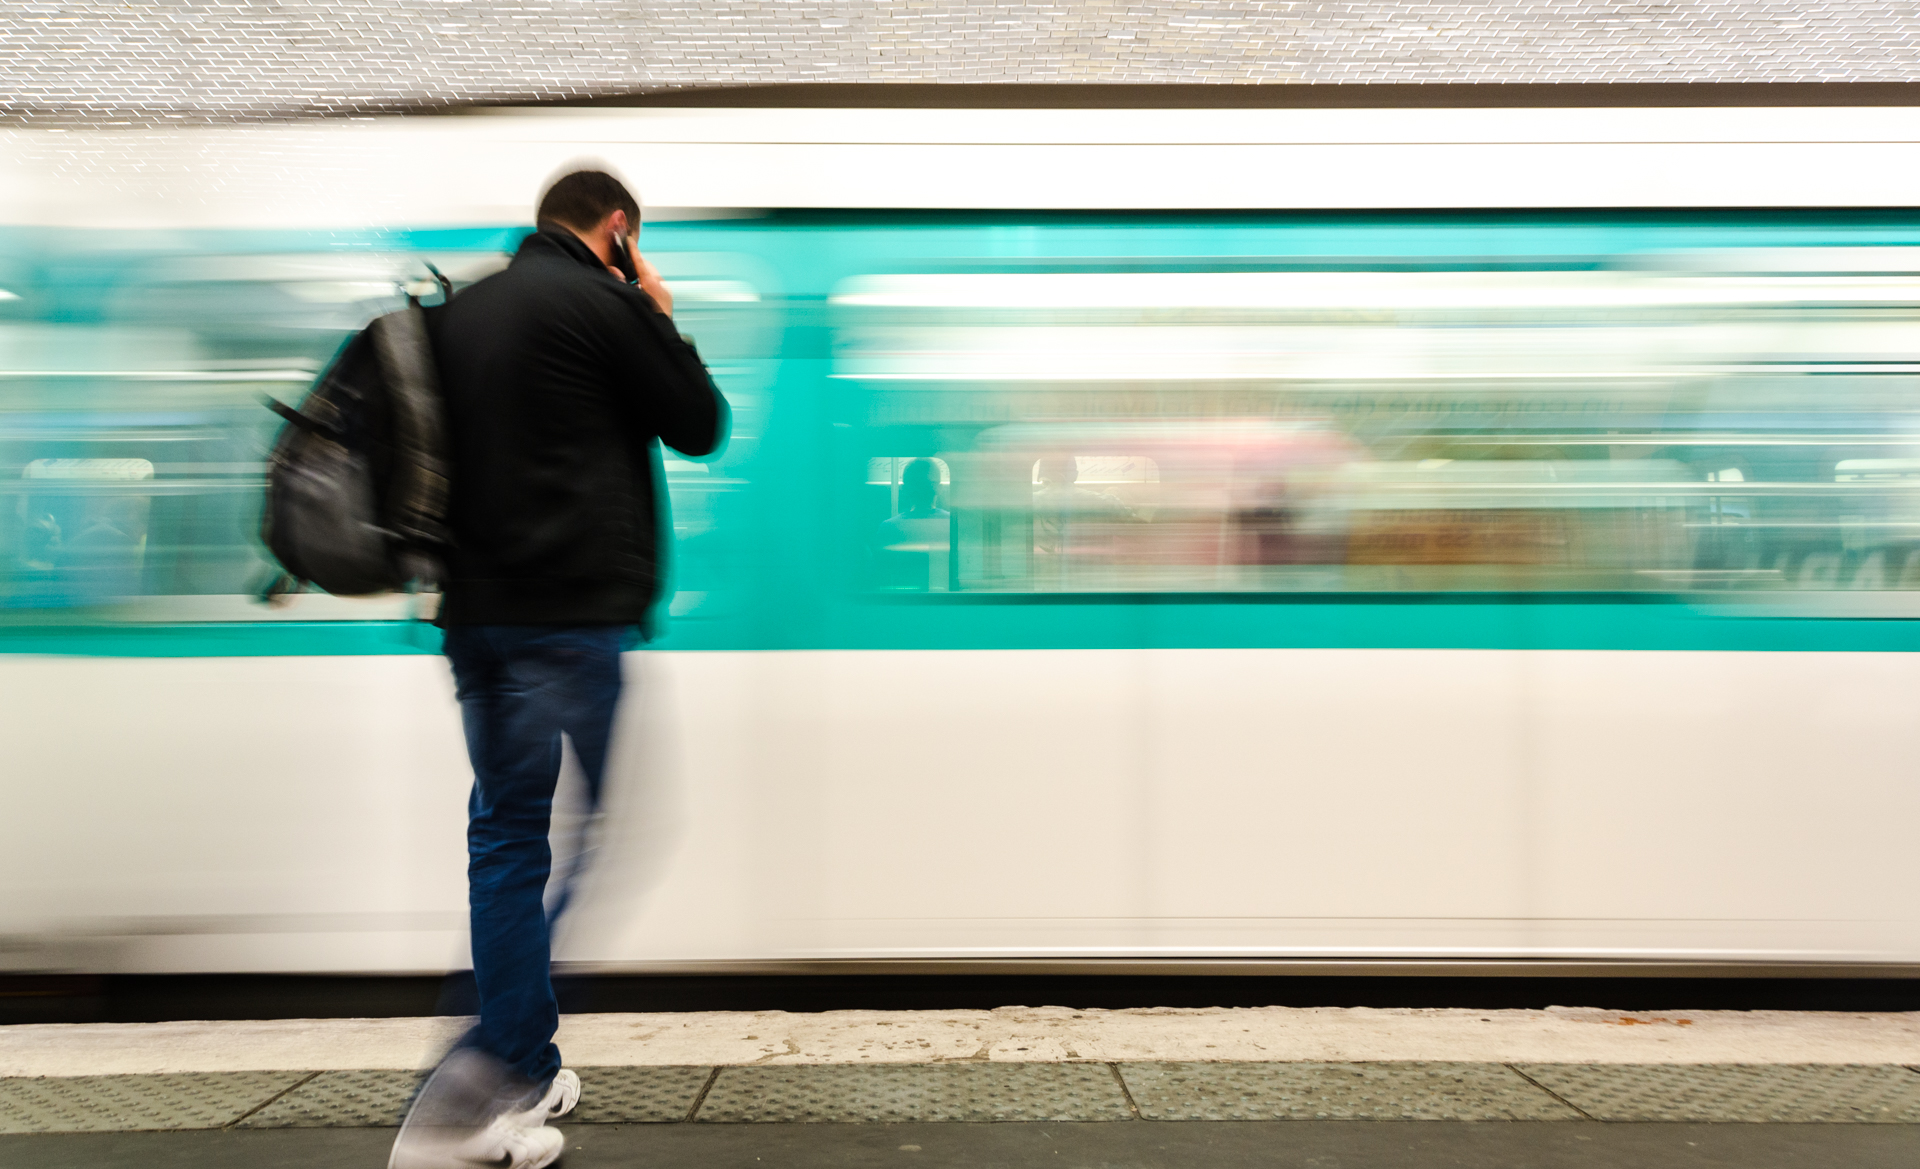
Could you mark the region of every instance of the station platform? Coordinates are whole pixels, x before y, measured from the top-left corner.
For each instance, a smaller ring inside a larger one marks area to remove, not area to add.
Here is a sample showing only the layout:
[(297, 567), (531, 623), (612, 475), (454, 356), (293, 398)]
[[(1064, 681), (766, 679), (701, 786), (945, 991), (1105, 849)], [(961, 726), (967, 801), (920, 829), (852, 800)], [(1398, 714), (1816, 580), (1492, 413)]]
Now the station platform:
[[(585, 1085), (579, 1110), (567, 1120), (567, 1166), (969, 1165), (1554, 1166), (1908, 1166), (1920, 1164), (1920, 1015), (1818, 1013), (1253, 1009), (1092, 1011), (1010, 1008), (997, 1011), (569, 1015), (559, 1041)], [(9, 1166), (381, 1165), (406, 1101), (461, 1019), (391, 1019), (0, 1027), (0, 1163)]]

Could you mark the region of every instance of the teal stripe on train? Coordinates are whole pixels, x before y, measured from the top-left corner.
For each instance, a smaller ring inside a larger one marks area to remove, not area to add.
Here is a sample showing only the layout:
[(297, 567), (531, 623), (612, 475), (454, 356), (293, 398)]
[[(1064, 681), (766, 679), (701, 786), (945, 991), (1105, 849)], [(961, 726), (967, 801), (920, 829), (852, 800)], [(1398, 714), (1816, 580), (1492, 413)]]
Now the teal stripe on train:
[[(847, 606), (829, 618), (758, 638), (740, 624), (683, 620), (652, 648), (666, 652), (710, 651), (1319, 648), (1339, 649), (1920, 652), (1920, 620), (1725, 616), (1680, 603), (1186, 603), (1171, 601), (1135, 603), (974, 604), (958, 601)], [(408, 655), (438, 653), (440, 631), (416, 622), (265, 622), (114, 626), (22, 626), (0, 629), (0, 653), (108, 657), (206, 657)]]
[(0, 653), (15, 655), (46, 655), (141, 658), (334, 656), (408, 655), (440, 652), (440, 631), (428, 624), (404, 621), (374, 622), (286, 622), (111, 625), (25, 625), (0, 628)]

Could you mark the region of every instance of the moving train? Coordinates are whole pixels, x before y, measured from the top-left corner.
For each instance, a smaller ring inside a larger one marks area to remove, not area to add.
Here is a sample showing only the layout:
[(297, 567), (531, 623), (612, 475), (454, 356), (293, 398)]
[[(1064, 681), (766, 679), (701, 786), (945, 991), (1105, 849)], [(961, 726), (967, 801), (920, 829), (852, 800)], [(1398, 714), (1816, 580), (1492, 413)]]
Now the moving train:
[(709, 459), (665, 458), (677, 543), (658, 638), (635, 654), (604, 815), (561, 814), (559, 846), (594, 853), (558, 953), (588, 971), (1104, 970), (1886, 973), (1920, 972), (1920, 752), (1920, 113), (1906, 109), (1000, 110), (569, 108), (232, 127), (8, 131), (0, 245), (0, 969), (101, 972), (440, 972), (464, 964), (464, 752), (447, 669), (418, 597), (254, 599), (270, 567), (256, 535), (265, 453), (279, 422), (261, 398), (296, 401), (349, 332), (444, 272), (462, 287), (507, 262), (543, 180), (589, 156), (623, 169), (649, 206), (641, 240), (734, 408), (731, 442)]

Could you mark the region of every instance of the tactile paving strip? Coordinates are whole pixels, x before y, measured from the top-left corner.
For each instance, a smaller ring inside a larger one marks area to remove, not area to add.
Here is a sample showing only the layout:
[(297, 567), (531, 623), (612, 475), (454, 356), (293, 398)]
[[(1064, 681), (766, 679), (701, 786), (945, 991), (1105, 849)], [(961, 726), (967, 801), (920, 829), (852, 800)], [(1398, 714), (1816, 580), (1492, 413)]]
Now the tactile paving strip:
[(577, 1069), (583, 1083), (580, 1104), (565, 1121), (586, 1124), (619, 1123), (661, 1123), (687, 1120), (693, 1102), (711, 1074), (711, 1067), (584, 1067)]
[(1118, 1065), (1143, 1118), (1163, 1120), (1577, 1120), (1579, 1115), (1502, 1064), (1405, 1062), (1401, 1063), (1134, 1063)]
[(1109, 1066), (1101, 1063), (1023, 1064), (825, 1065), (721, 1069), (696, 1118), (705, 1122), (1077, 1121), (1129, 1120), (1132, 1114)]
[(324, 1071), (240, 1122), (236, 1127), (249, 1128), (396, 1127), (425, 1072), (405, 1070)]
[(220, 1128), (295, 1084), (310, 1073), (291, 1071), (17, 1078), (0, 1078), (0, 1134), (75, 1132), (146, 1131)]
[[(1626, 1121), (1876, 1122), (1920, 1124), (1920, 1071), (1895, 1065), (1518, 1065), (1545, 1090), (1503, 1065), (1452, 1063), (1297, 1064), (1143, 1063), (1119, 1065), (1142, 1116), (1157, 1120), (1302, 1119), (1575, 1120), (1556, 1094), (1598, 1120)], [(703, 1121), (1028, 1121), (1123, 1120), (1132, 1115), (1108, 1064), (842, 1065), (722, 1069), (697, 1116)], [(0, 1078), (0, 1133), (155, 1131), (177, 1129), (394, 1126), (424, 1073), (403, 1071), (288, 1072)], [(710, 1071), (702, 1067), (582, 1068), (583, 1100), (573, 1119), (585, 1124), (669, 1122), (685, 1119)]]
[(1518, 1064), (1528, 1075), (1596, 1119), (1626, 1121), (1857, 1122), (1920, 1123), (1920, 1074), (1899, 1066), (1824, 1065), (1574, 1065)]

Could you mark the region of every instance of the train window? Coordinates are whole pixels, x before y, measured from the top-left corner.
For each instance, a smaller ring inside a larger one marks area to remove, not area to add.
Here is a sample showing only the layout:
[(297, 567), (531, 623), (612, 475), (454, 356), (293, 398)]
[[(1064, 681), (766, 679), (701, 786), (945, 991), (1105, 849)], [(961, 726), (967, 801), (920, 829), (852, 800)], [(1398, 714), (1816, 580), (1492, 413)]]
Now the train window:
[(22, 585), (52, 587), (67, 596), (99, 601), (137, 592), (147, 541), (154, 465), (144, 458), (41, 458), (30, 461), (22, 471), (23, 482), (17, 510), (20, 532), (17, 554)]
[[(310, 252), (143, 248), (108, 260), (92, 250), (70, 267), (0, 254), (0, 283), (11, 296), (0, 310), (0, 619), (44, 620), (34, 610), (142, 621), (355, 620), (407, 616), (408, 598), (349, 600), (308, 593), (273, 611), (252, 602), (270, 567), (258, 539), (267, 454), (282, 422), (261, 406), (264, 396), (296, 403), (349, 334), (411, 294), (431, 300), (439, 295), (428, 262), (460, 288), (506, 267), (508, 256), (492, 247), (427, 251), (351, 247), (329, 238)], [(721, 464), (752, 455), (759, 442), (781, 346), (779, 298), (769, 265), (739, 253), (648, 251), (677, 296), (676, 325), (693, 334), (732, 407), (732, 453), (709, 461), (669, 459), (665, 471), (676, 531), (675, 580), (684, 592), (718, 597), (734, 561), (726, 533), (739, 530), (734, 500), (743, 484)]]
[(437, 295), (423, 258), (461, 285), (482, 278), (507, 262), (495, 251), (416, 253), (329, 247), (309, 253), (141, 252), (116, 259), (109, 282), (81, 263), (85, 281), (70, 283), (55, 264), (20, 285), (22, 312), (0, 320), (0, 617), (39, 610), (139, 621), (322, 620), (405, 616), (408, 601), (351, 601), (309, 594), (284, 611), (269, 611), (251, 600), (269, 569), (257, 536), (268, 448), (282, 423), (260, 404), (265, 396), (296, 402), (350, 331), (402, 302), (402, 293)]
[(984, 430), (967, 453), (967, 475), (954, 494), (958, 587), (986, 591), (1200, 591), (1249, 588), (1252, 581), (1285, 588), (1284, 574), (1313, 573), (1337, 551), (1326, 545), (1328, 475), (1353, 453), (1325, 427), (1256, 419), (1217, 419), (1172, 422), (1014, 425)]
[(1920, 464), (1895, 376), (1911, 376), (1911, 332), (1898, 306), (1920, 300), (1911, 249), (1869, 247), (1625, 253), (1568, 266), (1562, 257), (1509, 257), (1493, 268), (1426, 255), (1233, 271), (1150, 271), (1128, 258), (1061, 260), (1062, 267), (861, 275), (836, 287), (834, 370), (864, 425), (934, 433), (957, 474), (949, 492), (953, 587), (969, 591), (1865, 590), (1920, 586)]
[[(213, 361), (170, 330), (63, 324), (44, 329), (106, 368), (35, 369), (19, 359), (1, 385), (13, 405), (0, 427), (0, 612), (102, 610), (136, 620), (259, 620), (262, 611), (249, 600), (267, 570), (256, 538), (266, 451), (278, 421), (258, 404), (263, 396), (295, 397), (315, 374), (289, 358), (266, 363)], [(332, 607), (328, 597), (309, 610)]]

